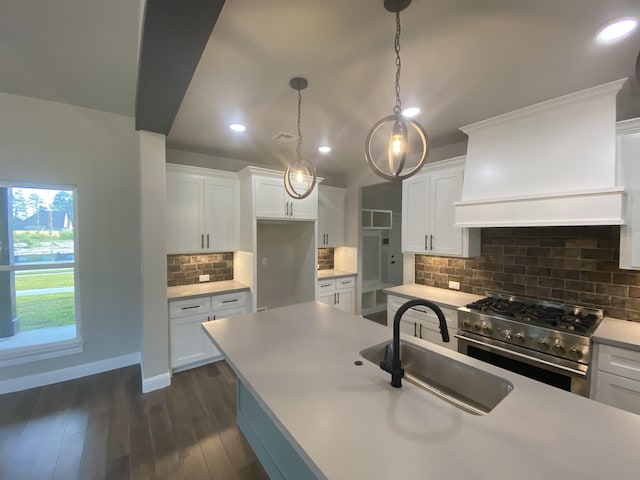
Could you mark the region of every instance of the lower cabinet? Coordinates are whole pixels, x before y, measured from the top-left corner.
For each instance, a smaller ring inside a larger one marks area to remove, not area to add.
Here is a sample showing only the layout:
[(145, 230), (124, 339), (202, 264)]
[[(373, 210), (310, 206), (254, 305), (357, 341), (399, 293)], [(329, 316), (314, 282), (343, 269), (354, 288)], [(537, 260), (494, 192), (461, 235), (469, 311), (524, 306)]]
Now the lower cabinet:
[[(456, 352), (458, 347), (455, 335), (457, 331), (457, 310), (452, 308), (441, 307), (447, 321), (447, 325), (450, 339), (448, 343), (443, 342), (439, 327), (439, 321), (435, 313), (427, 307), (416, 306), (409, 309), (403, 315), (400, 324), (400, 331), (409, 335), (444, 346)], [(387, 325), (392, 329), (395, 314), (400, 307), (410, 299), (392, 295), (388, 295), (387, 300)]]
[(350, 276), (346, 277), (332, 278), (318, 281), (317, 285), (316, 296), (317, 300), (335, 307), (350, 313), (355, 313), (355, 276)]
[(170, 339), (170, 358), (172, 370), (177, 371), (195, 367), (222, 358), (221, 354), (207, 336), (202, 328), (201, 323), (241, 314), (248, 313), (247, 292), (238, 292), (198, 297), (180, 300), (169, 301)]
[(590, 398), (609, 405), (638, 414), (640, 414), (640, 351), (634, 351), (594, 342), (594, 348), (590, 384)]

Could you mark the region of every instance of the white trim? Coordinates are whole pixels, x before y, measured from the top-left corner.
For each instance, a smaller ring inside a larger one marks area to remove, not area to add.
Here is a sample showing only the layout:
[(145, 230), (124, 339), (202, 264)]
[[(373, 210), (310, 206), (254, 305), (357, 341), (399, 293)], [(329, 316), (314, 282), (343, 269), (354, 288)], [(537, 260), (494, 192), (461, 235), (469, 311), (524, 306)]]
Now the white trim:
[(619, 135), (623, 135), (636, 133), (640, 132), (640, 118), (634, 118), (630, 119), (617, 122), (616, 127), (616, 133)]
[(73, 339), (65, 341), (46, 344), (30, 345), (31, 346), (13, 348), (4, 352), (0, 352), (0, 367), (22, 364), (64, 356), (83, 352), (84, 347), (84, 343), (79, 336)]
[(168, 387), (171, 383), (171, 373), (169, 371), (162, 374), (147, 378), (142, 378), (142, 392), (146, 393), (163, 388)]
[(0, 394), (2, 394), (24, 390), (92, 375), (140, 363), (140, 352), (136, 352), (115, 357), (56, 370), (0, 381)]
[(559, 107), (578, 103), (595, 98), (607, 96), (616, 94), (628, 79), (624, 78), (601, 85), (576, 92), (529, 106), (501, 115), (458, 128), (463, 132), (467, 134), (512, 121), (538, 113)]

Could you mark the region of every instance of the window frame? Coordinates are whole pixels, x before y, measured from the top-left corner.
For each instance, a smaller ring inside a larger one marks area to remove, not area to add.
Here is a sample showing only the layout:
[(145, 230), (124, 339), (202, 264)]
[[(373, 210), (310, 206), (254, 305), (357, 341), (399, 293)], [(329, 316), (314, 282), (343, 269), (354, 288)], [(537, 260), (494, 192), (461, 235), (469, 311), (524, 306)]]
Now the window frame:
[[(79, 353), (84, 350), (84, 342), (82, 338), (82, 327), (80, 309), (80, 283), (78, 279), (79, 267), (79, 234), (77, 226), (78, 212), (78, 190), (76, 186), (65, 184), (43, 184), (27, 182), (20, 182), (0, 181), (1, 188), (44, 189), (66, 191), (71, 191), (73, 195), (73, 234), (74, 256), (73, 262), (63, 262), (55, 264), (54, 269), (73, 268), (74, 282), (74, 303), (75, 337), (67, 339), (6, 349), (0, 347), (0, 367), (16, 365)], [(52, 263), (36, 263), (16, 265), (11, 263), (7, 265), (0, 264), (0, 272), (12, 271), (16, 272), (20, 271), (47, 270), (52, 269)], [(10, 242), (11, 254), (13, 257), (13, 228), (10, 226)], [(6, 214), (12, 215), (11, 211)]]

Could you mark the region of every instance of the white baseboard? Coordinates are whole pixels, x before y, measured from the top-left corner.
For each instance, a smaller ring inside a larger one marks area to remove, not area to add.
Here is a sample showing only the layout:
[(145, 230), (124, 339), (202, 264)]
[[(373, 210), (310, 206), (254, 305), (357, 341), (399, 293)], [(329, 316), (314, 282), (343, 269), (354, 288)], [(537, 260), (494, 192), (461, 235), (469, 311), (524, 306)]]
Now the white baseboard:
[(9, 393), (61, 382), (108, 371), (136, 364), (140, 364), (141, 356), (139, 351), (134, 353), (128, 354), (66, 368), (0, 381), (0, 394)]
[(163, 388), (168, 387), (171, 383), (171, 372), (165, 372), (165, 373), (151, 377), (142, 379), (142, 392), (146, 393)]

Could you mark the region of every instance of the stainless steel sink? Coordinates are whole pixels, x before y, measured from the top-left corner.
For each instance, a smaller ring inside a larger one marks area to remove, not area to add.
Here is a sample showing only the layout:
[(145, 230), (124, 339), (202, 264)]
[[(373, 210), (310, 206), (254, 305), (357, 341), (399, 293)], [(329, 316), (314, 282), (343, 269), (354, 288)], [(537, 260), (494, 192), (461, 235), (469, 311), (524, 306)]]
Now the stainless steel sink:
[[(498, 405), (513, 389), (513, 385), (507, 380), (426, 349), (421, 348), (411, 343), (400, 340), (400, 356), (405, 373), (404, 379), (445, 400), (455, 406), (470, 413), (478, 415), (486, 415)], [(378, 366), (383, 359), (392, 359), (392, 342), (391, 341), (370, 347), (360, 352), (362, 357)]]

